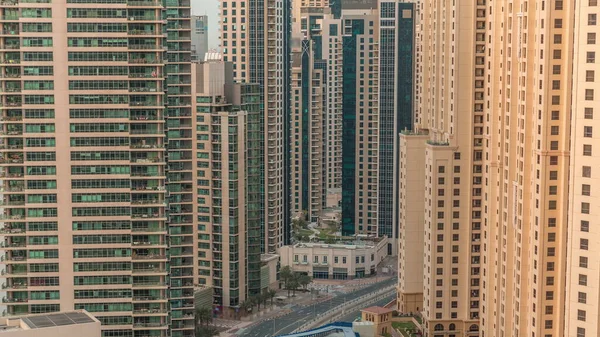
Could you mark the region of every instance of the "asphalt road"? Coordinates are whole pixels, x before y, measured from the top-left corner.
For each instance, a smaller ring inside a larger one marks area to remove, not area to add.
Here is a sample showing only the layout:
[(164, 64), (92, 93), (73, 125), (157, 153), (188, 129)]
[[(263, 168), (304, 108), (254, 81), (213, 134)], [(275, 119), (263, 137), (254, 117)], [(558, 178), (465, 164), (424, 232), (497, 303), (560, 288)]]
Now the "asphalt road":
[[(361, 316), (360, 309), (357, 308), (356, 310), (350, 312), (335, 320), (335, 321), (340, 322), (353, 322), (353, 321)], [(376, 302), (368, 306), (382, 306), (388, 303), (396, 298), (396, 294), (392, 294), (394, 295), (384, 297), (383, 299)]]
[[(396, 283), (398, 279), (394, 278), (373, 284), (355, 291), (344, 294), (340, 294), (328, 300), (309, 306), (292, 308), (293, 312), (273, 320), (268, 320), (260, 323), (252, 327), (240, 334), (240, 336), (249, 337), (271, 337), (290, 333), (305, 323), (317, 316), (325, 313), (335, 307), (342, 305), (345, 301), (355, 299), (359, 297), (382, 288)], [(358, 316), (360, 311), (358, 309), (351, 312), (342, 318), (351, 317), (348, 321), (351, 321)], [(388, 296), (385, 300), (378, 301), (378, 305), (389, 302), (396, 294)], [(343, 319), (339, 319), (338, 321), (343, 321)]]

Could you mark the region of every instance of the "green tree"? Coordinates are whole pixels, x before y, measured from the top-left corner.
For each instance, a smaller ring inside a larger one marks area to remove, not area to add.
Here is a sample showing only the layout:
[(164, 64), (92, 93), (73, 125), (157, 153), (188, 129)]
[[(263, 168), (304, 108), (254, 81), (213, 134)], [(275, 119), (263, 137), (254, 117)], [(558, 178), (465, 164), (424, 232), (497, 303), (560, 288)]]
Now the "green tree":
[(284, 288), (288, 290), (288, 298), (290, 292), (289, 283), (293, 275), (293, 272), (290, 266), (285, 266), (280, 269), (280, 279), (284, 284)]
[(293, 292), (292, 296), (295, 296), (295, 293), (297, 289), (300, 285), (300, 274), (298, 273), (293, 273), (289, 281), (288, 282), (288, 290), (291, 288)]
[(219, 332), (217, 328), (213, 326), (196, 326), (195, 331), (195, 336), (198, 337), (211, 337), (218, 336)]
[(202, 307), (201, 308), (197, 308), (195, 312), (195, 320), (196, 326), (200, 325), (201, 326), (205, 324), (208, 326), (212, 321), (213, 318), (212, 313), (212, 308)]
[(309, 275), (305, 274), (300, 274), (298, 278), (298, 283), (306, 290), (308, 285), (312, 282), (312, 278)]
[(245, 301), (242, 301), (239, 305), (243, 310), (247, 312), (251, 312), (252, 310), (253, 304), (249, 299)]
[(267, 294), (271, 302), (271, 306), (273, 306), (273, 300), (276, 295), (276, 290), (270, 288), (267, 290)]

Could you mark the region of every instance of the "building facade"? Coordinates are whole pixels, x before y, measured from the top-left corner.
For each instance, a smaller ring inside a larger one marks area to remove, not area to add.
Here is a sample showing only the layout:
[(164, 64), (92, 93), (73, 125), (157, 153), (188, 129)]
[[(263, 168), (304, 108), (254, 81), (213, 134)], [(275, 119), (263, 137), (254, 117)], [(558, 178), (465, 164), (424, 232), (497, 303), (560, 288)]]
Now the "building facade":
[(380, 74), (379, 79), (379, 162), (378, 185), (378, 235), (385, 235), (391, 238), (398, 238), (398, 218), (396, 202), (399, 196), (397, 176), (398, 177), (397, 167), (399, 151), (398, 144), (398, 133), (403, 130), (411, 130), (413, 125), (414, 73), (414, 57), (415, 3), (402, 3), (397, 0), (387, 0), (379, 2), (379, 48), (380, 52), (379, 63)]
[(153, 1), (124, 1), (117, 4), (28, 2), (1, 4), (4, 46), (2, 72), (2, 162), (2, 276), (6, 288), (6, 315), (44, 313), (82, 309), (92, 313), (102, 324), (103, 336), (168, 336), (167, 233), (164, 109), (165, 70), (162, 5)]
[(192, 48), (192, 57), (194, 60), (203, 61), (205, 55), (208, 51), (209, 24), (207, 15), (193, 15), (191, 18), (192, 36), (191, 40)]
[[(166, 130), (168, 155), (167, 172), (169, 197), (168, 202), (169, 207), (170, 247), (179, 247), (182, 253), (194, 249), (197, 238), (194, 234), (198, 215), (194, 197), (194, 171), (193, 160), (195, 151), (193, 147), (194, 137), (193, 131), (190, 127), (193, 122), (193, 102), (191, 52), (191, 38), (192, 34), (190, 1), (186, 0), (166, 1), (167, 61), (167, 73)], [(194, 260), (171, 254), (169, 279), (170, 283), (171, 333), (172, 337), (182, 337), (192, 335), (194, 331), (194, 289), (196, 270)]]
[(313, 222), (317, 222), (321, 216), (323, 208), (329, 206), (337, 206), (341, 182), (339, 170), (341, 143), (341, 106), (338, 102), (341, 98), (340, 82), (341, 76), (341, 45), (339, 37), (340, 21), (333, 18), (328, 7), (300, 7), (300, 18), (296, 21), (299, 26), (293, 39), (294, 43), (292, 63), (291, 112), (292, 127), (290, 129), (291, 136), (289, 140), (291, 151), (292, 164), (290, 168), (291, 176), (291, 204), (292, 212)]
[(341, 199), (342, 219), (342, 235), (364, 234), (377, 235), (378, 229), (378, 206), (379, 128), (379, 91), (378, 87), (379, 77), (379, 22), (376, 2), (367, 2), (357, 6), (351, 5), (342, 9), (342, 70), (343, 74), (342, 93), (342, 124), (341, 179), (342, 195)]
[(260, 225), (250, 209), (256, 206), (256, 198), (247, 189), (252, 186), (252, 179), (247, 170), (256, 170), (256, 161), (247, 147), (249, 143), (248, 136), (253, 137), (255, 122), (259, 112), (258, 86), (233, 82), (233, 73), (232, 64), (219, 59), (215, 59), (193, 66), (198, 68), (194, 77), (195, 89), (195, 120), (191, 128), (195, 130), (194, 149), (197, 149), (193, 165), (196, 170), (194, 176), (196, 182), (194, 199), (197, 203), (198, 213), (197, 239), (198, 255), (198, 284), (213, 288), (213, 303), (222, 313), (225, 307), (236, 307), (248, 297), (248, 293), (260, 291), (260, 247), (257, 242)]
[(290, 119), (283, 112), (288, 103), (289, 91), (284, 89), (284, 84), (289, 82), (287, 77), (290, 58), (287, 56), (289, 32), (283, 18), (290, 11), (289, 2), (285, 0), (255, 0), (233, 1), (221, 0), (221, 47), (224, 60), (234, 63), (234, 79), (251, 83), (260, 85), (261, 101), (261, 114), (260, 129), (263, 136), (261, 140), (264, 158), (261, 174), (262, 186), (259, 190), (262, 195), (259, 209), (261, 218), (261, 250), (265, 253), (274, 253), (289, 237), (289, 226), (292, 218), (288, 216), (289, 191), (284, 191), (290, 183), (286, 181), (284, 168), (289, 145), (283, 140), (289, 131), (285, 131), (285, 125)]
[[(423, 290), (423, 313), (427, 335), (494, 336), (556, 336), (565, 334), (565, 310), (577, 303), (577, 299), (566, 300), (564, 296), (579, 296), (581, 290), (563, 292), (571, 284), (587, 284), (586, 273), (571, 272), (568, 277), (567, 243), (571, 245), (570, 254), (586, 244), (576, 235), (580, 218), (570, 229), (573, 235), (567, 235), (567, 212), (587, 211), (585, 182), (573, 185), (576, 191), (568, 195), (569, 170), (573, 179), (583, 179), (582, 170), (569, 163), (570, 155), (580, 153), (582, 164), (591, 154), (590, 129), (586, 129), (585, 108), (581, 107), (583, 126), (571, 128), (571, 110), (582, 103), (589, 108), (593, 97), (593, 74), (586, 59), (588, 48), (580, 55), (582, 71), (573, 75), (573, 46), (588, 46), (594, 39), (586, 28), (573, 42), (576, 17), (581, 28), (596, 21), (586, 15), (576, 16), (575, 4), (558, 1), (545, 4), (517, 0), (507, 3), (471, 2), (445, 3), (422, 1), (418, 7), (417, 53), (415, 133), (401, 135), (400, 145), (410, 151), (412, 139), (420, 143), (413, 148), (424, 148), (424, 153), (400, 159), (400, 269), (407, 269), (416, 258), (410, 258), (410, 224), (421, 222), (424, 233)], [(586, 308), (571, 309), (568, 314), (574, 323), (568, 333), (576, 337), (585, 327)], [(410, 182), (414, 179), (424, 181), (425, 204), (410, 206)], [(410, 277), (400, 276), (399, 309), (417, 308), (403, 290), (411, 285)], [(424, 179), (416, 172), (408, 172), (417, 158), (424, 161)], [(572, 76), (578, 76), (584, 88), (570, 96)], [(412, 207), (424, 210), (423, 220), (411, 212)], [(570, 129), (582, 138), (569, 139)], [(578, 265), (580, 256), (572, 255)]]
[(600, 52), (597, 41), (598, 23), (597, 19), (600, 14), (600, 7), (597, 1), (579, 1), (574, 6), (574, 33), (572, 95), (572, 108), (570, 162), (568, 220), (568, 236), (565, 311), (565, 327), (564, 336), (573, 337), (585, 337), (600, 335), (600, 326), (598, 321), (600, 294), (600, 280), (597, 271), (600, 266), (599, 249), (596, 245), (600, 234), (597, 229), (598, 217), (600, 213), (598, 192), (594, 192), (594, 187), (599, 186), (598, 164), (599, 160), (598, 141), (600, 126), (599, 108), (600, 76), (599, 60)]
[(282, 266), (290, 266), (294, 272), (306, 273), (310, 276), (316, 279), (336, 279), (341, 280), (368, 277), (376, 273), (376, 269), (379, 264), (387, 255), (387, 250), (388, 238), (384, 237), (369, 241), (361, 241), (352, 243), (344, 244), (306, 243), (299, 243), (292, 245), (288, 245), (280, 248), (280, 258)]

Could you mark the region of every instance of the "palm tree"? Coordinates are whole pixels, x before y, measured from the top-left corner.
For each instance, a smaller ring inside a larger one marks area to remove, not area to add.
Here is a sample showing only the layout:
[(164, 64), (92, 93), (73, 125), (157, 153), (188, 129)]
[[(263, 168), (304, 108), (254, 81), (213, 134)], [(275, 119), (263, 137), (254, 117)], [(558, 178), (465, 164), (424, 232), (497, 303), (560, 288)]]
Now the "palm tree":
[(284, 285), (284, 289), (285, 287), (288, 291), (288, 298), (289, 296), (289, 289), (290, 291), (289, 284), (289, 280), (290, 282), (292, 275), (293, 277), (293, 272), (290, 266), (285, 266), (280, 269), (280, 279), (283, 281)]
[(253, 304), (252, 304), (250, 299), (243, 301), (239, 304), (240, 308), (241, 308), (247, 312), (250, 312), (252, 310)]
[(270, 289), (265, 289), (263, 293), (261, 294), (261, 298), (263, 302), (263, 307), (266, 308), (267, 300), (268, 302), (269, 297), (268, 290)]
[(273, 300), (276, 295), (276, 290), (270, 288), (267, 290), (267, 294), (271, 301), (271, 306), (273, 306)]
[(259, 312), (260, 310), (260, 305), (261, 303), (260, 294), (256, 295), (255, 295), (252, 297), (251, 298), (252, 303), (257, 305), (257, 308)]

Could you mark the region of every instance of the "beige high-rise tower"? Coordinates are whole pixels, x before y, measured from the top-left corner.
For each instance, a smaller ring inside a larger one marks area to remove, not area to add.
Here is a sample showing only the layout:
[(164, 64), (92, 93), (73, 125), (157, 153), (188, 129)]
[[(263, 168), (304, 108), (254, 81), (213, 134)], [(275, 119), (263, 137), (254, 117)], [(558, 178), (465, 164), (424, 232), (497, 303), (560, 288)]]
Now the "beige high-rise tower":
[(599, 21), (600, 13), (600, 2), (592, 0), (577, 1), (575, 12), (575, 41), (573, 53), (573, 85), (572, 89), (573, 101), (572, 107), (570, 188), (568, 249), (565, 314), (565, 337), (588, 337), (600, 335), (600, 276), (598, 272), (600, 265), (600, 232), (598, 227), (600, 216), (600, 152), (599, 148), (600, 122), (600, 41), (596, 40), (600, 37)]
[(1, 88), (0, 164), (2, 216), (1, 221), (1, 276), (6, 315), (16, 315), (85, 309), (102, 321), (103, 336), (168, 336), (167, 229), (164, 115), (165, 97), (165, 49), (163, 7), (158, 1), (47, 1), (5, 1), (0, 4)]
[[(419, 306), (419, 286), (409, 275), (422, 273), (422, 311), (428, 336), (561, 336), (564, 330), (566, 249), (569, 155), (570, 106), (574, 5), (566, 1), (468, 1), (444, 2), (425, 0), (420, 2), (417, 49), (416, 133), (401, 135), (400, 178), (401, 187), (400, 210), (400, 260), (399, 309), (413, 311)], [(423, 229), (423, 262), (419, 271), (418, 255), (407, 253), (412, 242), (403, 237), (419, 230)], [(416, 208), (409, 192), (420, 179), (426, 195), (420, 205), (423, 216), (406, 210)], [(424, 168), (424, 173), (406, 169), (415, 165), (415, 158)], [(407, 155), (423, 147), (424, 154)]]
[(289, 231), (285, 233), (285, 225), (290, 223), (288, 197), (285, 179), (287, 167), (284, 168), (287, 144), (284, 140), (286, 135), (284, 110), (287, 94), (285, 86), (289, 79), (285, 78), (284, 73), (290, 66), (284, 63), (288, 58), (284, 53), (288, 31), (284, 28), (286, 19), (283, 14), (288, 12), (287, 0), (220, 0), (220, 9), (221, 25), (220, 38), (224, 61), (233, 63), (234, 78), (239, 81), (258, 84), (260, 88), (261, 114), (260, 128), (264, 137), (261, 142), (264, 156), (263, 169), (260, 178), (264, 187), (260, 189), (262, 195), (259, 208), (261, 212), (261, 250), (265, 253), (273, 253), (284, 244), (284, 240)]

